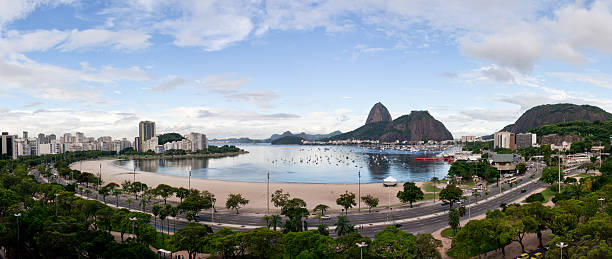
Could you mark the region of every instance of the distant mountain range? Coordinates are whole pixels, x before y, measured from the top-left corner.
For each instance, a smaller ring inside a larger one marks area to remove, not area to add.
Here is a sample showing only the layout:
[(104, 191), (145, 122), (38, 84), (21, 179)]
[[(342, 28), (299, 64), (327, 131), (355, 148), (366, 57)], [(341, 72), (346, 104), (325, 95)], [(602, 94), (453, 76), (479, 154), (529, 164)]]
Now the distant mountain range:
[(407, 141), (423, 141), (434, 140), (438, 141), (447, 140), (452, 140), (453, 136), (441, 122), (437, 120), (426, 111), (412, 111), (409, 115), (404, 115), (394, 120), (393, 121), (386, 107), (381, 103), (377, 103), (372, 107), (365, 125), (350, 132), (345, 133), (332, 137), (326, 140), (346, 140), (350, 139), (367, 140), (378, 140), (382, 142)]
[(266, 139), (261, 139), (239, 138), (215, 139), (209, 140), (212, 142), (237, 143), (270, 143), (281, 138), (286, 137), (294, 137), (305, 140), (310, 141), (315, 141), (336, 136), (343, 133), (339, 131), (335, 131), (327, 134), (309, 134), (302, 132), (294, 135), (291, 131), (286, 131), (281, 134), (273, 134), (270, 138)]

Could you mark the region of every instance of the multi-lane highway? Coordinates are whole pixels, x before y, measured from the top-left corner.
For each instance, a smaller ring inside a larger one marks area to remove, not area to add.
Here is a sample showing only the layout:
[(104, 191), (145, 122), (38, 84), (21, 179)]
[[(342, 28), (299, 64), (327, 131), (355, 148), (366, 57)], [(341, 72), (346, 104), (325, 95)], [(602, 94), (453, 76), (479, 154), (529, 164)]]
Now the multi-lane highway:
[[(365, 209), (360, 213), (353, 212), (348, 214), (349, 221), (365, 236), (372, 237), (386, 226), (400, 224), (402, 230), (414, 233), (430, 233), (448, 225), (448, 205), (442, 206), (440, 202), (427, 201), (419, 203), (413, 208), (406, 206), (399, 206), (392, 209), (392, 214), (386, 207), (378, 207), (377, 212), (369, 213)], [(488, 186), (489, 194), (466, 199), (461, 206), (467, 206), (469, 213), (463, 219), (484, 214), (488, 210), (496, 209), (503, 203), (509, 204), (545, 185), (537, 181), (540, 176), (541, 170), (537, 171), (534, 167), (525, 174), (517, 179), (518, 184), (514, 184), (512, 188), (506, 183), (502, 183), (503, 192), (499, 195), (500, 189), (495, 183)], [(243, 231), (265, 225), (262, 214), (251, 213), (238, 215), (231, 212), (214, 213), (215, 224), (211, 224), (214, 229), (225, 227)], [(332, 226), (336, 221), (335, 216), (328, 220), (322, 220), (311, 217), (307, 221), (309, 227), (315, 227), (322, 223)], [(121, 196), (118, 201), (119, 207), (130, 208), (134, 209), (139, 207), (139, 201), (133, 201), (128, 205), (128, 196)], [(212, 215), (208, 212), (198, 214), (199, 222), (210, 225)], [(102, 200), (101, 196), (97, 195), (97, 191), (90, 189), (90, 193), (83, 192), (83, 196), (94, 199)], [(177, 229), (189, 223), (181, 215), (176, 222)], [(116, 205), (116, 197), (107, 195), (106, 200), (108, 204)], [(153, 204), (147, 204), (144, 210), (150, 214)], [(59, 184), (67, 184), (66, 180), (58, 179)], [(38, 178), (43, 182), (47, 179)], [(169, 202), (175, 206), (178, 204)], [(174, 224), (172, 221), (171, 230)], [(152, 219), (152, 223), (156, 221)]]

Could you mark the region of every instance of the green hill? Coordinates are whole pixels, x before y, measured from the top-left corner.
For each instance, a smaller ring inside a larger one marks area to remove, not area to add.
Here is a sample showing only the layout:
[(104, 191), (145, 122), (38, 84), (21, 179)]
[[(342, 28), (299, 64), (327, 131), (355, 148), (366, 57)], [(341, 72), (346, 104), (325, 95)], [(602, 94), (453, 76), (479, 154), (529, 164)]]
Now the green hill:
[(158, 137), (158, 144), (161, 145), (162, 145), (169, 142), (178, 141), (179, 141), (185, 138), (184, 137), (178, 133), (167, 133), (156, 136)]
[(523, 133), (544, 125), (553, 124), (562, 122), (585, 121), (591, 122), (612, 120), (612, 115), (599, 107), (587, 105), (563, 104), (547, 104), (534, 107), (522, 114), (516, 122), (503, 128), (502, 131), (507, 131), (515, 133)]
[(559, 123), (544, 125), (531, 130), (529, 132), (535, 133), (539, 136), (542, 136), (550, 134), (565, 135), (576, 135), (582, 137), (586, 141), (595, 143), (600, 142), (603, 144), (609, 142), (612, 135), (612, 121), (597, 121), (593, 122), (585, 121), (563, 122)]
[(302, 144), (303, 138), (294, 136), (284, 136), (286, 137), (282, 137), (271, 142), (272, 145), (297, 145)]

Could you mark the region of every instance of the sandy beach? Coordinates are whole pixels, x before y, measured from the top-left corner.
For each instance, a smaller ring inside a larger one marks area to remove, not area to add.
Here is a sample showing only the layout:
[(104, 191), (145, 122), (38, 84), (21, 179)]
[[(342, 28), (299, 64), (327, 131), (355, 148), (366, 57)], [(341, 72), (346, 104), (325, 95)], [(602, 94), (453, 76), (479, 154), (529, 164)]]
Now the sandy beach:
[[(191, 177), (191, 189), (207, 190), (213, 193), (217, 199), (217, 208), (224, 207), (226, 199), (230, 193), (241, 193), (249, 202), (243, 211), (254, 212), (265, 212), (267, 208), (267, 182), (251, 182), (216, 180)], [(281, 188), (295, 197), (305, 200), (310, 210), (320, 203), (330, 206), (332, 210), (340, 211), (342, 207), (336, 205), (336, 199), (343, 193), (347, 191), (358, 195), (358, 184), (321, 184), (299, 183), (269, 183), (270, 195), (276, 190)], [(134, 177), (132, 171), (113, 165), (113, 160), (95, 160), (72, 164), (70, 168), (92, 173), (97, 175), (102, 164), (102, 178), (105, 184), (112, 182), (120, 184), (125, 180), (132, 181)], [(386, 188), (380, 183), (361, 184), (361, 197), (370, 194), (380, 199), (379, 207), (387, 206), (389, 199), (389, 191), (391, 194), (391, 205), (401, 204), (395, 195), (402, 187), (402, 183), (398, 183), (395, 187)], [(175, 187), (188, 187), (188, 177), (176, 176), (137, 171), (136, 181), (142, 182), (153, 188), (162, 183)], [(362, 203), (361, 208), (367, 210), (366, 206)], [(417, 186), (422, 186), (423, 182), (417, 182)], [(277, 209), (271, 204), (270, 210)], [(171, 200), (179, 201), (174, 196)]]

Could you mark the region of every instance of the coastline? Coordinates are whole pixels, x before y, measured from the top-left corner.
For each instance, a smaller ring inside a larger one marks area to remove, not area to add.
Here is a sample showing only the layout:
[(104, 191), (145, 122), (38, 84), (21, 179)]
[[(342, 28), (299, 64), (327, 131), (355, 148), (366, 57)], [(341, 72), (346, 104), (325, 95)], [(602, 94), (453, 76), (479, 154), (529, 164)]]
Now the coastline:
[(208, 154), (197, 154), (175, 155), (137, 155), (122, 155), (117, 158), (119, 159), (132, 159), (137, 160), (160, 159), (171, 159), (194, 158), (212, 158), (231, 157), (250, 153), (247, 151), (243, 150), (238, 152), (218, 153)]
[[(380, 199), (379, 209), (388, 205), (390, 195), (392, 207), (401, 203), (394, 195), (403, 187), (400, 181), (395, 187), (383, 187), (383, 183), (362, 183), (360, 187), (357, 183), (353, 184), (300, 183), (291, 183), (269, 182), (269, 188), (270, 195), (278, 189), (282, 189), (293, 197), (303, 199), (307, 204), (309, 210), (321, 203), (329, 206), (331, 210), (341, 211), (342, 207), (336, 204), (336, 200), (341, 193), (352, 192), (357, 196), (359, 188), (361, 188), (361, 196), (371, 195)], [(218, 209), (224, 208), (227, 197), (231, 193), (241, 193), (249, 202), (242, 211), (247, 212), (265, 213), (267, 209), (267, 182), (248, 182), (210, 179), (191, 177), (191, 189), (207, 190), (213, 193), (217, 199), (216, 205)], [(133, 181), (134, 175), (132, 170), (119, 167), (114, 165), (115, 158), (105, 160), (92, 160), (82, 161), (82, 165), (78, 162), (69, 165), (73, 169), (78, 170), (82, 167), (82, 171), (98, 174), (101, 166), (103, 183), (107, 184), (113, 182), (120, 184), (124, 181)], [(188, 188), (189, 182), (187, 175), (181, 176), (167, 175), (141, 171), (136, 171), (136, 181), (142, 182), (153, 188), (160, 184), (166, 184), (171, 186)], [(367, 211), (367, 206), (362, 202), (361, 207), (362, 211)], [(278, 211), (278, 208), (274, 208), (270, 202), (270, 211)], [(424, 182), (414, 182), (420, 188)], [(177, 197), (172, 197), (168, 200), (179, 201)], [(358, 210), (356, 205), (351, 211)]]

